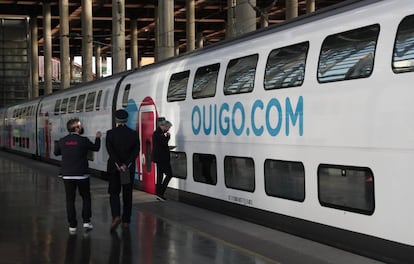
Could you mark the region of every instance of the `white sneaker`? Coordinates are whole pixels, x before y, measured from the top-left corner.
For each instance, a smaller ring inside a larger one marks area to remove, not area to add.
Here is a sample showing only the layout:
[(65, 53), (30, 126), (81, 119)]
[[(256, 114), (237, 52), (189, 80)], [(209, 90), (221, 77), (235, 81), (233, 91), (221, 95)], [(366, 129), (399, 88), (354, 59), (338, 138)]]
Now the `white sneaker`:
[(83, 223), (83, 226), (86, 231), (89, 231), (93, 229), (93, 226), (91, 222), (87, 222), (89, 223)]
[(76, 234), (77, 228), (75, 227), (69, 227), (69, 234), (73, 235)]

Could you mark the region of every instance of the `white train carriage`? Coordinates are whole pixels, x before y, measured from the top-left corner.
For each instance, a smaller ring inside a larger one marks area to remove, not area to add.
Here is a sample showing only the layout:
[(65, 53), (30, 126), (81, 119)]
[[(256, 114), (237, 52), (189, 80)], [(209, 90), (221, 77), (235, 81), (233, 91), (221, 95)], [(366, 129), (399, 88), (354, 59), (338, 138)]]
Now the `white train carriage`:
[[(414, 157), (413, 119), (414, 109), (411, 98), (414, 75), (414, 2), (410, 0), (368, 0), (352, 1), (229, 41), (214, 45), (130, 72), (86, 84), (45, 97), (40, 102), (37, 118), (38, 156), (58, 161), (52, 154), (54, 142), (66, 134), (66, 120), (78, 116), (85, 126), (86, 134), (92, 140), (97, 130), (105, 131), (113, 126), (113, 112), (122, 107), (129, 112), (128, 126), (136, 130), (140, 138), (141, 151), (137, 161), (137, 186), (150, 193), (155, 193), (156, 170), (151, 160), (152, 135), (158, 117), (165, 117), (173, 123), (171, 145), (176, 146), (172, 154), (173, 178), (169, 192), (178, 200), (209, 208), (392, 263), (414, 263), (414, 214), (410, 208), (411, 188), (414, 184), (410, 165)], [(101, 151), (94, 156), (90, 164), (93, 169), (105, 171), (107, 153), (103, 143)]]
[(85, 136), (94, 141), (97, 130), (103, 132), (101, 148), (99, 152), (91, 152), (88, 157), (90, 167), (100, 171), (105, 171), (108, 157), (105, 145), (106, 131), (112, 128), (113, 122), (111, 118), (112, 108), (112, 101), (114, 97), (114, 88), (123, 76), (113, 76), (113, 77), (81, 85), (44, 97), (40, 103), (37, 119), (38, 151), (38, 155), (42, 158), (48, 160), (61, 160), (61, 156), (55, 156), (53, 152), (55, 143), (62, 137), (68, 134), (66, 125), (68, 120), (72, 118), (79, 118), (85, 130)]
[(37, 142), (36, 133), (36, 112), (40, 99), (36, 99), (31, 101), (22, 103), (5, 108), (2, 111), (3, 116), (1, 137), (2, 141), (1, 146), (5, 147), (11, 150), (31, 155), (36, 155)]

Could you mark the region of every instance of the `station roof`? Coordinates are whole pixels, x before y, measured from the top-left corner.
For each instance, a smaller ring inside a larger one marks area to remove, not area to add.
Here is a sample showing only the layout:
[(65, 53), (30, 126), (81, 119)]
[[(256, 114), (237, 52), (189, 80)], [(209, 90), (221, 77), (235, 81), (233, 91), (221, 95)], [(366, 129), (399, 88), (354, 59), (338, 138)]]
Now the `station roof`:
[[(155, 29), (154, 12), (159, 0), (125, 0), (125, 15), (126, 53), (129, 58), (130, 36), (130, 21), (136, 18), (138, 26), (138, 49), (141, 57), (154, 57)], [(59, 0), (0, 0), (0, 18), (38, 17), (38, 25), (39, 56), (43, 54), (43, 2), (49, 1), (51, 6), (53, 57), (59, 57), (59, 21)], [(205, 46), (221, 41), (225, 38), (228, 0), (195, 0), (195, 12), (196, 34), (202, 32)], [(93, 36), (94, 43), (99, 43), (102, 47), (102, 55), (111, 57), (112, 11), (112, 0), (92, 0), (93, 10)], [(70, 51), (73, 56), (81, 55), (82, 39), (81, 16), (82, 11), (81, 0), (69, 0), (69, 19)], [(256, 0), (256, 9), (258, 29), (260, 24), (260, 12), (267, 13), (269, 25), (275, 24), (285, 21), (285, 0)], [(186, 0), (174, 0), (174, 38), (179, 47), (181, 53), (186, 52)], [(317, 10), (346, 0), (315, 0), (315, 10)], [(306, 0), (298, 0), (298, 15), (304, 15), (306, 11)], [(245, 0), (248, 5), (251, 0)]]

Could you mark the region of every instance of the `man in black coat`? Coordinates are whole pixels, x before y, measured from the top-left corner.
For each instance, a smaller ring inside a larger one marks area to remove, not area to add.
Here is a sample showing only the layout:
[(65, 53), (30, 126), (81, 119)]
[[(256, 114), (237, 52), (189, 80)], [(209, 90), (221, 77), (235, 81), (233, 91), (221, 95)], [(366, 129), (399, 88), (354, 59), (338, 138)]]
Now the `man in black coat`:
[[(152, 156), (152, 161), (156, 163), (157, 167), (157, 178), (156, 193), (160, 201), (166, 200), (164, 194), (167, 188), (168, 184), (172, 177), (172, 169), (170, 163), (170, 147), (167, 145), (170, 139), (170, 135), (169, 130), (172, 125), (168, 120), (162, 119), (158, 121), (158, 125), (152, 136), (153, 143)], [(163, 180), (163, 175), (164, 173), (166, 176)]]
[(66, 197), (66, 203), (67, 217), (69, 224), (69, 234), (75, 234), (77, 229), (77, 224), (75, 204), (76, 190), (78, 187), (83, 203), (82, 213), (83, 225), (86, 231), (92, 230), (93, 226), (90, 221), (92, 215), (91, 208), (90, 179), (89, 181), (88, 161), (87, 157), (88, 151), (99, 151), (101, 142), (100, 140), (101, 134), (100, 130), (96, 134), (95, 144), (93, 143), (86, 137), (81, 136), (83, 133), (83, 128), (79, 119), (75, 118), (76, 119), (70, 119), (67, 123), (67, 129), (70, 134), (60, 139), (56, 145), (55, 143), (54, 154), (57, 156), (62, 155), (61, 170), (61, 174), (64, 181)]
[[(135, 171), (135, 161), (139, 153), (140, 147), (137, 132), (127, 127), (128, 113), (122, 109), (117, 111), (115, 117), (116, 127), (108, 131), (107, 130), (106, 145), (109, 156), (107, 167), (108, 179), (109, 183), (108, 192), (110, 195), (110, 202), (112, 218), (111, 232), (115, 230), (122, 221), (122, 225), (124, 228), (128, 228), (130, 223), (132, 204), (132, 199), (133, 183)], [(122, 187), (122, 197), (123, 203), (122, 220), (121, 217), (121, 208), (120, 197), (119, 197)], [(121, 182), (121, 177), (125, 175), (126, 174), (127, 180)]]

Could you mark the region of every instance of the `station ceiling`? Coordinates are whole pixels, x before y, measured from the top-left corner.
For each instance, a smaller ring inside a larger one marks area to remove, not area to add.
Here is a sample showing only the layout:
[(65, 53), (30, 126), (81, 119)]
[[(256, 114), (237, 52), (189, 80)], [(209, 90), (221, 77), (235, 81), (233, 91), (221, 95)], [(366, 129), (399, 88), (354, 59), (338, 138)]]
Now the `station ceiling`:
[[(140, 57), (154, 57), (155, 33), (154, 12), (159, 0), (125, 0), (125, 15), (126, 19), (125, 26), (127, 58), (129, 57), (130, 37), (130, 22), (132, 18), (138, 20), (138, 46)], [(44, 1), (49, 1), (51, 5), (53, 57), (59, 57), (59, 0), (0, 0), (0, 18), (10, 18), (35, 16), (38, 20), (39, 55), (43, 55), (43, 17), (42, 6)], [(202, 32), (205, 46), (221, 41), (225, 38), (225, 34), (228, 0), (195, 0), (195, 10), (196, 34)], [(94, 43), (99, 43), (102, 47), (102, 55), (111, 57), (112, 9), (112, 0), (93, 0), (93, 25)], [(76, 56), (81, 54), (82, 39), (81, 18), (81, 0), (69, 0), (69, 14), (70, 50), (71, 54)], [(257, 28), (260, 24), (260, 12), (268, 12), (270, 25), (285, 21), (285, 0), (256, 0)], [(174, 0), (174, 25), (175, 29), (174, 38), (179, 47), (181, 53), (186, 51), (186, 0)], [(315, 0), (315, 6), (316, 10), (344, 1), (345, 0)], [(306, 14), (306, 0), (298, 1), (298, 16)], [(250, 0), (244, 0), (249, 4)]]

